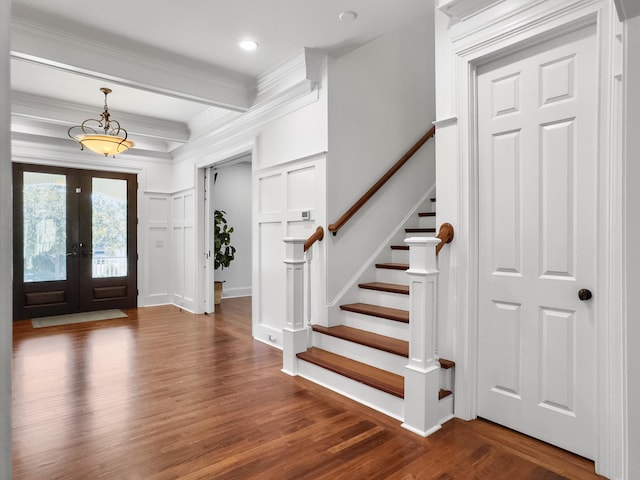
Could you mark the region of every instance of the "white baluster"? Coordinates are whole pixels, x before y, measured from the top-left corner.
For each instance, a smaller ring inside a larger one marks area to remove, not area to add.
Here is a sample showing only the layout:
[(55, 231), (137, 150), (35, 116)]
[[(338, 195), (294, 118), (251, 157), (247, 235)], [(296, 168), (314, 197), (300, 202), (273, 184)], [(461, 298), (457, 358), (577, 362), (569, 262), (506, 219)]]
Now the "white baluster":
[(311, 276), (312, 278), (311, 264), (313, 257), (312, 248), (304, 252), (304, 256), (306, 263), (306, 271), (305, 288), (306, 292), (305, 311), (305, 324), (307, 328), (308, 333), (308, 337), (307, 346), (310, 347), (312, 346), (312, 332), (311, 328), (312, 306), (312, 301)]

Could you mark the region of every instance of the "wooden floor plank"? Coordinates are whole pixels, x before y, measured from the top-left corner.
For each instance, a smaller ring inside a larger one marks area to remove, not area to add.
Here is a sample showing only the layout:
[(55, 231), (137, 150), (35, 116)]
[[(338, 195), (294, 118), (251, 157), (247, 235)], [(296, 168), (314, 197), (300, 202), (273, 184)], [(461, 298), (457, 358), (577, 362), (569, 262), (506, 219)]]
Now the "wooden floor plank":
[(127, 310), (128, 318), (34, 330), (28, 320), (14, 323), (13, 382), (13, 480), (168, 480), (295, 479), (332, 480), (387, 479), (453, 480), (480, 479), (503, 480), (549, 479), (596, 480), (592, 462), (482, 420), (467, 422), (452, 420), (426, 439), (402, 429), (399, 422), (305, 380), (283, 374), (281, 352), (251, 338), (251, 298), (225, 299), (215, 315), (194, 315), (169, 306)]

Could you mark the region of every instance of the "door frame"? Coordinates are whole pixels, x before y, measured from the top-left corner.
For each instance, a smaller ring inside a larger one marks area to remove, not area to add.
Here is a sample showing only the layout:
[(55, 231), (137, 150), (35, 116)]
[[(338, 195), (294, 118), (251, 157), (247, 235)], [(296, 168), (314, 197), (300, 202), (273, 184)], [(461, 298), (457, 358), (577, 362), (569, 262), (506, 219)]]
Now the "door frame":
[(598, 210), (596, 224), (601, 226), (596, 240), (598, 253), (596, 290), (599, 301), (597, 313), (596, 342), (596, 453), (595, 457), (596, 471), (612, 478), (623, 476), (626, 452), (624, 399), (623, 330), (621, 307), (623, 280), (622, 243), (623, 225), (613, 213), (622, 204), (621, 156), (612, 132), (618, 121), (619, 98), (613, 78), (614, 25), (615, 19), (613, 4), (604, 0), (573, 1), (569, 6), (555, 2), (555, 10), (522, 11), (522, 17), (507, 19), (508, 29), (497, 28), (495, 22), (453, 38), (453, 64), (456, 92), (454, 97), (459, 117), (441, 121), (443, 129), (457, 129), (458, 163), (457, 210), (459, 235), (455, 248), (457, 270), (455, 283), (457, 332), (455, 337), (456, 363), (456, 397), (455, 416), (469, 420), (477, 417), (478, 395), (478, 327), (479, 253), (478, 196), (479, 190), (478, 167), (477, 84), (477, 70), (479, 66), (572, 30), (595, 24), (598, 47), (598, 101), (599, 121), (597, 125), (598, 139)]

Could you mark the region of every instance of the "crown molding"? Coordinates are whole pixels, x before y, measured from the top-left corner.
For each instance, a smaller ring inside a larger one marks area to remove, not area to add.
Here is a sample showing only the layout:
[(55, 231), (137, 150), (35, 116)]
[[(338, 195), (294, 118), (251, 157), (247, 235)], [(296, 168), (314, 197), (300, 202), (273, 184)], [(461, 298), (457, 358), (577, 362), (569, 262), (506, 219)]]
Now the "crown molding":
[(193, 138), (197, 138), (205, 135), (209, 132), (217, 130), (237, 118), (241, 113), (234, 111), (216, 108), (210, 108), (193, 118), (188, 123), (189, 129)]
[[(198, 128), (197, 133), (193, 130), (190, 142), (175, 151), (177, 161), (190, 157), (198, 165), (210, 164), (212, 160), (224, 158), (214, 152), (227, 152), (230, 147), (252, 135), (264, 124), (312, 103), (318, 101), (323, 67), (326, 63), (326, 55), (319, 50), (303, 49), (285, 61), (261, 75), (258, 80), (259, 93), (253, 106), (246, 112), (233, 117), (206, 112), (200, 117), (203, 121)], [(208, 118), (211, 123), (204, 122)]]
[(477, 14), (497, 4), (506, 1), (504, 0), (439, 0), (437, 3), (437, 8), (450, 17), (461, 20), (464, 20)]
[(319, 100), (319, 91), (308, 82), (304, 81), (274, 98), (263, 102), (230, 122), (226, 123), (216, 130), (212, 130), (202, 137), (194, 138), (174, 152), (177, 161), (189, 158), (199, 165), (209, 164), (213, 161), (223, 159), (216, 152), (228, 151), (229, 145), (234, 145), (239, 141), (255, 135), (259, 128), (269, 122)]
[(252, 77), (223, 69), (195, 60), (186, 58), (139, 43), (114, 39), (109, 45), (101, 41), (43, 25), (13, 15), (11, 22), (11, 53), (12, 57), (115, 83), (209, 105), (240, 111), (248, 110), (250, 103), (250, 96), (256, 82)]
[(327, 55), (321, 51), (316, 49), (305, 48), (300, 50), (286, 60), (267, 70), (257, 78), (255, 104), (261, 103), (270, 98), (272, 98), (303, 82), (308, 82), (312, 87), (320, 83), (321, 75), (321, 67)]
[[(63, 125), (67, 127), (81, 123), (84, 119), (98, 117), (101, 110), (96, 107), (75, 103), (14, 91), (11, 95), (11, 107), (12, 115), (58, 125)], [(190, 137), (190, 131), (187, 125), (182, 123), (126, 113), (117, 113), (117, 119), (127, 130), (131, 136), (135, 135), (164, 140), (170, 142), (186, 143)]]

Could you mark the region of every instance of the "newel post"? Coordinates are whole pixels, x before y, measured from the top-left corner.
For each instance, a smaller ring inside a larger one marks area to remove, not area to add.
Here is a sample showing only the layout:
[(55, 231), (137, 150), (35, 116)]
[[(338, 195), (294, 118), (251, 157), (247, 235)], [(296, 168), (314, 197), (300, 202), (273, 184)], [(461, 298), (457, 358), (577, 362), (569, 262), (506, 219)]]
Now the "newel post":
[(304, 247), (305, 239), (284, 238), (285, 248), (286, 282), (286, 307), (285, 324), (283, 330), (283, 366), (282, 371), (290, 375), (297, 375), (297, 359), (296, 354), (305, 351), (307, 347), (307, 333), (304, 322)]
[(439, 396), (439, 364), (436, 358), (436, 337), (437, 285), (438, 271), (436, 261), (436, 247), (441, 241), (437, 238), (414, 237), (404, 240), (410, 246), (410, 267), (408, 271), (410, 288), (410, 322), (409, 361), (405, 373), (405, 414), (403, 427), (425, 437), (440, 429), (438, 409)]

